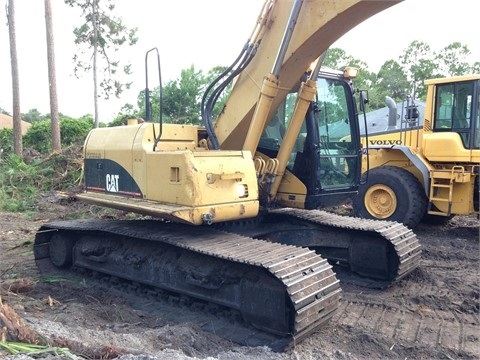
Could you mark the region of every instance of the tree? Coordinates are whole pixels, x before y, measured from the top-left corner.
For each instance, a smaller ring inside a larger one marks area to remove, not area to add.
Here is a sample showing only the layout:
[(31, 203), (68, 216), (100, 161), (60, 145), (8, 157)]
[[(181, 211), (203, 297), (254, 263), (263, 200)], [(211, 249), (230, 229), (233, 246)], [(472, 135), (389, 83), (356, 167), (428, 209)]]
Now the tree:
[(359, 76), (355, 80), (355, 88), (369, 88), (373, 83), (375, 79), (375, 74), (368, 70), (368, 66), (363, 60), (355, 58), (347, 53), (342, 49), (338, 48), (329, 48), (323, 61), (322, 66), (332, 69), (337, 70), (341, 70), (347, 67), (355, 67), (359, 69)]
[[(215, 120), (219, 115), (223, 109), (233, 87), (233, 82), (231, 81), (221, 92), (216, 100), (212, 110), (211, 117), (212, 120)], [(203, 85), (201, 91), (203, 97), (209, 86), (227, 70), (227, 67), (223, 66), (216, 66), (209, 70), (207, 74), (204, 78)], [(222, 81), (227, 79), (222, 76)]]
[(11, 62), (12, 86), (13, 112), (13, 137), (14, 153), (22, 158), (23, 151), (22, 134), (20, 104), (19, 79), (16, 40), (15, 17), (15, 13), (14, 0), (8, 0), (7, 11), (7, 17), (9, 29), (10, 50)]
[(322, 66), (337, 70), (341, 70), (348, 66), (359, 68), (359, 75), (355, 78), (353, 82), (356, 89), (367, 90), (369, 91), (369, 104), (371, 109), (375, 109), (375, 106), (384, 107), (384, 100), (379, 98), (378, 93), (374, 88), (374, 86), (376, 79), (376, 74), (368, 70), (368, 66), (364, 61), (347, 54), (343, 49), (337, 48), (332, 48), (327, 50)]
[(453, 42), (441, 50), (437, 55), (435, 60), (439, 64), (439, 68), (442, 75), (447, 76), (457, 76), (464, 75), (470, 72), (471, 67), (466, 60), (469, 55), (470, 55), (470, 51), (467, 46), (462, 44), (459, 42)]
[[(128, 89), (131, 83), (120, 81), (120, 74), (116, 73), (120, 67), (120, 61), (114, 60), (111, 56), (111, 52), (117, 52), (123, 44), (134, 45), (137, 41), (136, 33), (138, 28), (129, 29), (125, 26), (120, 18), (114, 16), (112, 13), (115, 7), (113, 0), (106, 0), (105, 8), (100, 6), (101, 0), (64, 0), (67, 5), (80, 8), (85, 19), (85, 23), (74, 29), (75, 40), (75, 44), (79, 45), (83, 45), (84, 49), (80, 52), (80, 57), (77, 53), (74, 57), (75, 66), (74, 71), (76, 76), (82, 71), (89, 72), (91, 69), (93, 73), (94, 107), (95, 128), (99, 126), (98, 105), (98, 100), (99, 96), (98, 91), (101, 87), (103, 98), (108, 99), (113, 94), (118, 98), (125, 88)], [(130, 64), (123, 65), (123, 74), (130, 75)], [(82, 60), (82, 55), (86, 55), (88, 51), (87, 61)], [(103, 78), (99, 79), (98, 73), (105, 74)], [(101, 62), (102, 69), (99, 69), (99, 62)]]
[(345, 67), (350, 65), (354, 58), (346, 53), (343, 49), (337, 48), (329, 48), (323, 60), (322, 66), (324, 66), (333, 69), (341, 69)]
[(34, 108), (32, 109), (30, 109), (27, 113), (23, 113), (21, 116), (23, 120), (27, 122), (32, 123), (44, 120), (49, 117), (41, 114), (38, 109)]
[(52, 134), (52, 151), (55, 153), (61, 153), (61, 144), (60, 131), (58, 107), (58, 103), (56, 81), (55, 61), (53, 29), (52, 20), (52, 13), (50, 0), (45, 0), (45, 10), (46, 32), (47, 50), (48, 72), (49, 83), (50, 105), (51, 126)]
[[(160, 110), (159, 99), (160, 91), (160, 87), (158, 86), (149, 90), (149, 94), (151, 107), (151, 113), (152, 121), (157, 121), (159, 118)], [(141, 90), (137, 96), (138, 116), (146, 120), (145, 94), (145, 90)], [(124, 108), (128, 111), (128, 106), (126, 109), (124, 104)], [(125, 115), (122, 111), (121, 115)], [(132, 114), (132, 111), (128, 112)]]
[(438, 73), (435, 73), (436, 65), (434, 61), (435, 55), (431, 50), (429, 45), (423, 42), (415, 40), (416, 41), (411, 42), (400, 58), (400, 62), (402, 65), (405, 72), (406, 73), (411, 84), (410, 92), (413, 98), (424, 98), (426, 95), (426, 88), (423, 83), (425, 79), (439, 76)]
[(199, 124), (200, 120), (200, 103), (202, 94), (201, 90), (206, 81), (202, 71), (196, 71), (193, 64), (189, 69), (185, 69), (181, 71), (180, 79), (171, 81), (164, 86), (163, 101), (163, 113), (172, 123), (193, 124)]
[(385, 97), (388, 96), (397, 102), (404, 100), (406, 95), (409, 94), (410, 85), (406, 75), (399, 63), (393, 60), (387, 60), (381, 67), (376, 77), (375, 83), (373, 87), (376, 93), (374, 97), (371, 96), (369, 104), (372, 109), (380, 108), (385, 106)]
[(475, 62), (472, 66), (472, 71), (470, 72), (475, 73), (480, 73), (480, 61)]
[(352, 58), (348, 66), (354, 67), (359, 69), (359, 74), (354, 80), (355, 88), (360, 89), (368, 89), (372, 87), (375, 82), (376, 78), (376, 74), (368, 70), (368, 66), (363, 60)]
[[(202, 95), (207, 83), (211, 80), (214, 75), (212, 72), (220, 71), (221, 67), (215, 67), (206, 77), (201, 70), (196, 71), (193, 64), (190, 68), (182, 70), (179, 78), (168, 82), (163, 88), (163, 106), (162, 110), (163, 120), (165, 123), (186, 124), (200, 124), (200, 106)], [(159, 94), (160, 88), (156, 87), (150, 91), (150, 100), (152, 107), (152, 120), (159, 119), (160, 104), (159, 106)], [(137, 102), (141, 116), (145, 116), (145, 91), (141, 90), (138, 96)]]

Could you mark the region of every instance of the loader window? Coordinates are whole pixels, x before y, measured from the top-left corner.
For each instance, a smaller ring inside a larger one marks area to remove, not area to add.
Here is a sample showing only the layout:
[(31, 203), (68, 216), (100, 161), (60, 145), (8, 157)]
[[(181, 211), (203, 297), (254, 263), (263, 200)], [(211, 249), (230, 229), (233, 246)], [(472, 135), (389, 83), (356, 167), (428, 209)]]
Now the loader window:
[(474, 127), (474, 139), (473, 148), (476, 149), (480, 149), (480, 87), (477, 87), (477, 96), (476, 107), (473, 111), (473, 115), (474, 114), (473, 118), (475, 122)]
[(448, 86), (446, 87), (440, 87), (438, 88), (436, 104), (437, 105), (436, 109), (435, 120), (435, 128), (451, 128), (452, 120), (453, 94), (453, 86)]
[(437, 86), (436, 98), (435, 100), (434, 131), (443, 132), (455, 132), (459, 134), (465, 148), (471, 148), (470, 140), (473, 139), (471, 135), (473, 130), (471, 127), (473, 106), (474, 82), (468, 81), (459, 83), (447, 84), (441, 84)]

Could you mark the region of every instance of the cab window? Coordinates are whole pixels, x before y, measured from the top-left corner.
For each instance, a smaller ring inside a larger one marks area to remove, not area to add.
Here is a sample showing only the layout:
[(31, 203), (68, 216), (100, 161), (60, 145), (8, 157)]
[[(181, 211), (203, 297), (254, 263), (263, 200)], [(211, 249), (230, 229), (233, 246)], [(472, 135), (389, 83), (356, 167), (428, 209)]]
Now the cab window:
[(446, 131), (457, 132), (460, 136), (465, 147), (469, 149), (469, 145), (471, 131), (472, 113), (473, 107), (474, 81), (451, 84), (441, 84), (437, 86), (435, 106), (434, 125), (434, 131)]

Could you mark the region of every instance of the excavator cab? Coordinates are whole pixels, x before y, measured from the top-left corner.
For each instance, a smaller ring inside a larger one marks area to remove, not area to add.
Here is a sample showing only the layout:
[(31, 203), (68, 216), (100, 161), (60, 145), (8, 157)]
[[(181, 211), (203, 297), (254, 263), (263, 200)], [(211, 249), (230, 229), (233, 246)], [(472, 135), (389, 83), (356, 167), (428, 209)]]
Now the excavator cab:
[[(326, 73), (322, 73), (316, 80), (317, 92), (314, 100), (310, 104), (289, 159), (286, 170), (289, 174), (280, 186), (276, 199), (284, 206), (294, 206), (293, 201), (298, 201), (299, 189), (292, 179), (298, 179), (304, 186), (303, 190), (305, 194), (303, 207), (309, 209), (317, 208), (337, 203), (355, 194), (359, 180), (361, 155), (359, 137), (359, 128), (352, 88), (349, 82), (338, 76), (330, 76)], [(283, 137), (288, 126), (294, 109), (295, 93), (290, 93), (277, 111), (275, 115), (265, 129), (260, 140), (258, 151), (271, 158), (275, 157), (282, 144)]]

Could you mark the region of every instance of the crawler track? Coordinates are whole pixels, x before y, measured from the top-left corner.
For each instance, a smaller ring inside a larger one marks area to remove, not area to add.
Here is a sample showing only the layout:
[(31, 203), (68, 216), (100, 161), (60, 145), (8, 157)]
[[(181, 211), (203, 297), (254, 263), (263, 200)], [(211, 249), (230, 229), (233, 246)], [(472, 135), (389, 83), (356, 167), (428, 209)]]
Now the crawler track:
[(209, 227), (193, 227), (153, 220), (110, 221), (106, 220), (79, 220), (48, 223), (40, 228), (35, 239), (34, 250), (36, 262), (41, 272), (53, 274), (62, 268), (71, 266), (88, 269), (159, 287), (166, 290), (188, 295), (238, 310), (247, 322), (262, 330), (288, 339), (284, 344), (288, 346), (302, 340), (330, 319), (338, 308), (341, 294), (339, 283), (328, 262), (309, 249), (254, 239), (213, 229)]
[[(317, 225), (326, 226), (332, 231), (344, 232), (348, 230), (353, 238), (359, 238), (368, 236), (372, 238), (383, 239), (389, 246), (391, 244), (397, 258), (398, 266), (387, 275), (391, 282), (400, 280), (416, 268), (420, 264), (421, 250), (421, 246), (415, 234), (408, 228), (399, 222), (371, 220), (341, 216), (323, 211), (316, 210), (286, 209), (280, 209), (275, 211), (306, 220)], [(360, 259), (358, 262), (360, 267), (367, 267), (370, 265)], [(358, 257), (358, 254), (350, 254), (354, 257)]]
[(272, 210), (265, 216), (264, 220), (253, 224), (237, 225), (226, 225), (227, 231), (241, 233), (252, 237), (266, 239), (280, 243), (308, 247), (315, 250), (331, 262), (349, 268), (353, 274), (342, 275), (341, 281), (352, 281), (361, 286), (380, 288), (384, 288), (401, 279), (418, 267), (421, 259), (421, 246), (415, 234), (402, 224), (396, 222), (372, 220), (342, 216), (324, 211), (285, 208)]

